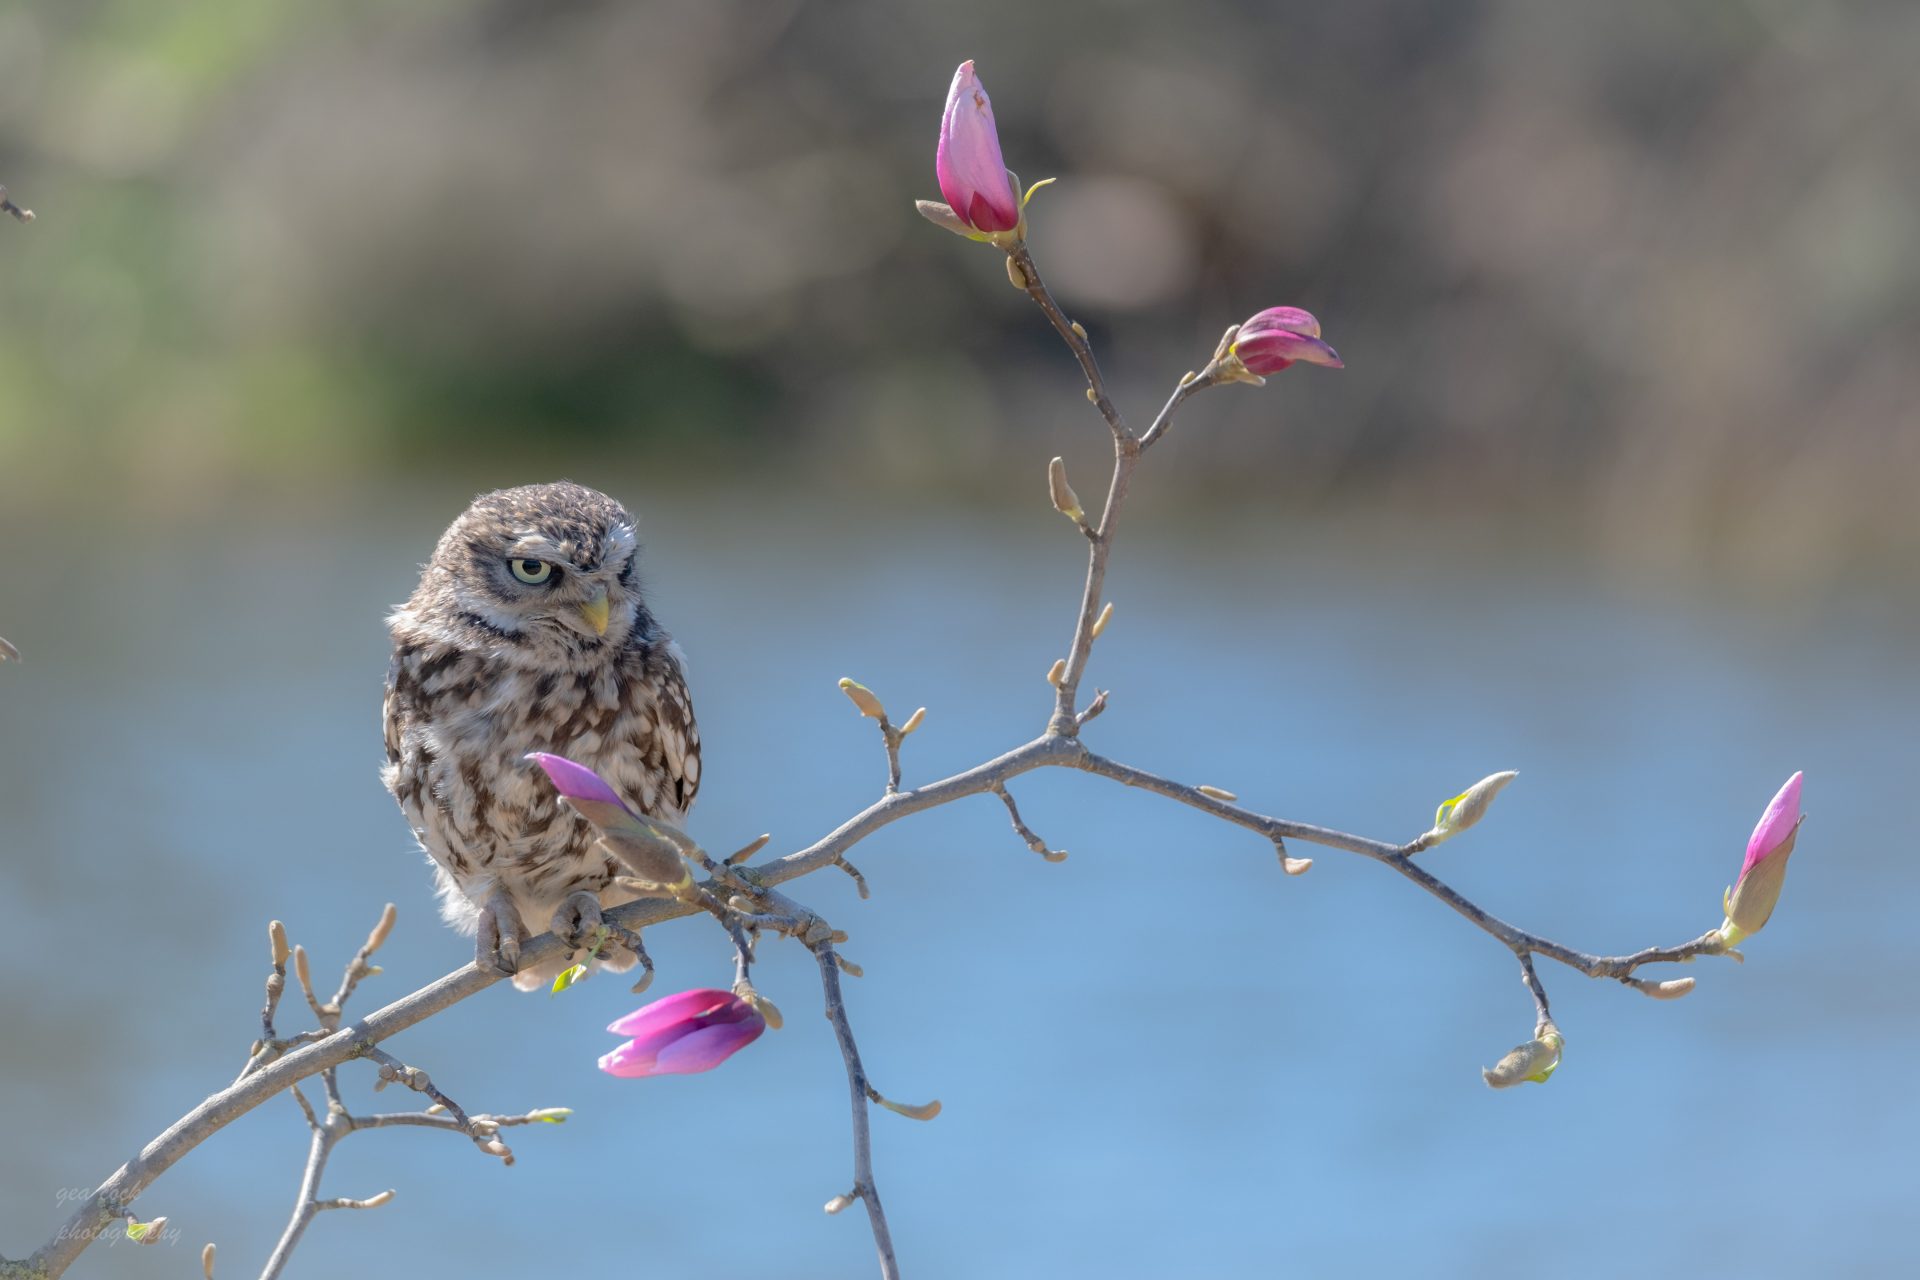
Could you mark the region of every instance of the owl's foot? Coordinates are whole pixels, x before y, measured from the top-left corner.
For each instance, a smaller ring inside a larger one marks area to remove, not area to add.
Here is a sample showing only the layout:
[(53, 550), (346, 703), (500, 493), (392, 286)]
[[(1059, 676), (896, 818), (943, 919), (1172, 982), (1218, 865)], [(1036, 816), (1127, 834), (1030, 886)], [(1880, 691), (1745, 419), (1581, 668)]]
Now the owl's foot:
[(491, 967), (508, 976), (518, 972), (520, 957), (520, 944), (531, 937), (510, 897), (503, 891), (495, 890), (481, 906), (478, 919), (475, 962), (477, 967)]
[(573, 950), (592, 946), (595, 940), (592, 935), (604, 925), (601, 903), (596, 894), (586, 890), (576, 890), (567, 897), (554, 912), (550, 925), (550, 930)]
[(644, 968), (643, 976), (633, 988), (634, 993), (642, 992), (652, 980), (653, 966), (638, 933), (605, 920), (601, 903), (595, 893), (579, 889), (567, 897), (554, 914), (549, 928), (574, 951), (589, 950), (602, 966), (613, 972), (626, 972), (638, 961)]

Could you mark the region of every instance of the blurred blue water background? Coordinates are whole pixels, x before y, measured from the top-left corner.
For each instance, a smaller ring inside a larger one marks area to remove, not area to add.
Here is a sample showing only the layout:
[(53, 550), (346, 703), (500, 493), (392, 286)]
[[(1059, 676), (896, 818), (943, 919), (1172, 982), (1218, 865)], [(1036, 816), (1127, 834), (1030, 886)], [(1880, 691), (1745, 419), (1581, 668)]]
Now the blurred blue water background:
[[(1919, 1112), (1901, 1066), (1920, 1047), (1911, 923), (1915, 614), (1908, 597), (1847, 589), (1779, 598), (1638, 586), (1544, 545), (1469, 530), (1166, 504), (1148, 480), (1121, 542), (1092, 680), (1115, 694), (1091, 741), (1140, 766), (1230, 788), (1258, 809), (1385, 837), (1412, 836), (1440, 798), (1501, 767), (1522, 771), (1486, 825), (1429, 856), (1431, 868), (1506, 918), (1593, 951), (1681, 941), (1712, 925), (1754, 819), (1784, 777), (1804, 768), (1809, 817), (1780, 911), (1743, 966), (1702, 962), (1697, 993), (1673, 1005), (1545, 967), (1569, 1050), (1551, 1086), (1491, 1093), (1476, 1072), (1530, 1032), (1532, 1009), (1504, 950), (1379, 866), (1326, 850), (1304, 878), (1283, 878), (1263, 841), (1167, 803), (1063, 770), (1015, 786), (1029, 822), (1071, 858), (1050, 866), (1020, 847), (990, 796), (896, 824), (855, 852), (874, 898), (833, 872), (792, 887), (851, 933), (850, 1009), (876, 1083), (891, 1096), (946, 1104), (933, 1124), (876, 1116), (876, 1160), (907, 1274), (923, 1277), (1618, 1274), (1909, 1274)], [(59, 524), (5, 512), (7, 632), (27, 661), (2, 669), (0, 986), (0, 1242), (18, 1255), (65, 1219), (59, 1189), (88, 1188), (235, 1070), (256, 1028), (267, 918), (283, 918), (329, 980), (387, 900), (401, 916), (363, 1010), (462, 963), (468, 945), (434, 920), (427, 871), (376, 776), (384, 608), (403, 597), (432, 540), (477, 484), (548, 477), (537, 461), (500, 458), (486, 476), (363, 493), (330, 515), (242, 504), (164, 523), (109, 509)], [(421, 1273), (476, 1266), (538, 1276), (587, 1263), (641, 1276), (850, 1276), (871, 1270), (865, 1224), (817, 1208), (850, 1182), (845, 1085), (806, 955), (769, 945), (760, 980), (789, 1022), (713, 1075), (632, 1082), (599, 1075), (605, 1023), (636, 1003), (611, 979), (553, 999), (491, 989), (392, 1044), (472, 1110), (573, 1106), (571, 1124), (509, 1134), (520, 1162), (505, 1170), (453, 1135), (378, 1131), (344, 1143), (326, 1177), (328, 1195), (400, 1192), (391, 1207), (317, 1221), (292, 1274)], [(689, 651), (708, 764), (694, 832), (719, 849), (771, 828), (776, 852), (812, 841), (878, 793), (883, 767), (874, 735), (833, 686), (846, 673), (929, 718), (905, 752), (910, 785), (977, 762), (1037, 732), (1080, 575), (1080, 540), (1039, 500), (1007, 510), (884, 499), (832, 509), (791, 490), (690, 491), (648, 475), (575, 471), (640, 511), (656, 608)], [(225, 1276), (253, 1273), (293, 1202), (306, 1129), (288, 1100), (265, 1106), (211, 1141), (139, 1201), (184, 1233), (177, 1246), (96, 1248), (75, 1275), (179, 1277), (214, 1239)], [(685, 920), (650, 934), (664, 992), (728, 979), (719, 931)], [(411, 1106), (350, 1067), (346, 1090), (358, 1109)], [(1099, 429), (1087, 421), (1035, 445), (1032, 480), (1044, 455)], [(1202, 407), (1174, 449), (1212, 449)]]

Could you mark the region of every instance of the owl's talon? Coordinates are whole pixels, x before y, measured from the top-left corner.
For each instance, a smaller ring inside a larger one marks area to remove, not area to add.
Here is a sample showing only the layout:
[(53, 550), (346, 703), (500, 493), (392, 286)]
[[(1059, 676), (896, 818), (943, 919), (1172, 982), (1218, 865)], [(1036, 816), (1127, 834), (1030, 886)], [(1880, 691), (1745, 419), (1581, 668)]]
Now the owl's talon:
[(497, 890), (480, 908), (476, 938), (475, 965), (483, 968), (490, 967), (511, 977), (519, 971), (520, 943), (530, 936), (510, 898)]
[(570, 950), (578, 950), (592, 945), (594, 932), (604, 926), (601, 904), (595, 894), (585, 890), (576, 890), (567, 897), (554, 912), (550, 924), (551, 931), (568, 944)]

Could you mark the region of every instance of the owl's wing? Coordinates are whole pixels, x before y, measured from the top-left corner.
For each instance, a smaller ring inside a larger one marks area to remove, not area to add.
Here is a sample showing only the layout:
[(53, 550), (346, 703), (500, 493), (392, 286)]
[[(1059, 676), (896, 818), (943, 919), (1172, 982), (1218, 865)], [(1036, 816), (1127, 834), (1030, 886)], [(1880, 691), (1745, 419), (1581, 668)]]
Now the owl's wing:
[(401, 749), (402, 692), (400, 687), (405, 649), (399, 646), (393, 654), (386, 677), (382, 711), (385, 747), (389, 766), (398, 766), (402, 760)]
[(700, 776), (700, 739), (682, 669), (678, 661), (669, 660), (657, 692), (655, 749), (660, 757), (664, 799), (676, 805), (682, 817), (690, 810), (698, 791)]

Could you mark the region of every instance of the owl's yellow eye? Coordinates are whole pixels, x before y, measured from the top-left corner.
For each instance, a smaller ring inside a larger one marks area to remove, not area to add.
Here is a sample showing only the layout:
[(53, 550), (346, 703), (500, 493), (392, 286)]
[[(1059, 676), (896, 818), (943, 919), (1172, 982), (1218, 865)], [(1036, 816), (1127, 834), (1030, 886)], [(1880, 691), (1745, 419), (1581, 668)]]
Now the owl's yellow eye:
[(513, 576), (522, 582), (531, 585), (540, 585), (550, 580), (554, 568), (550, 563), (534, 559), (513, 559), (508, 562)]

